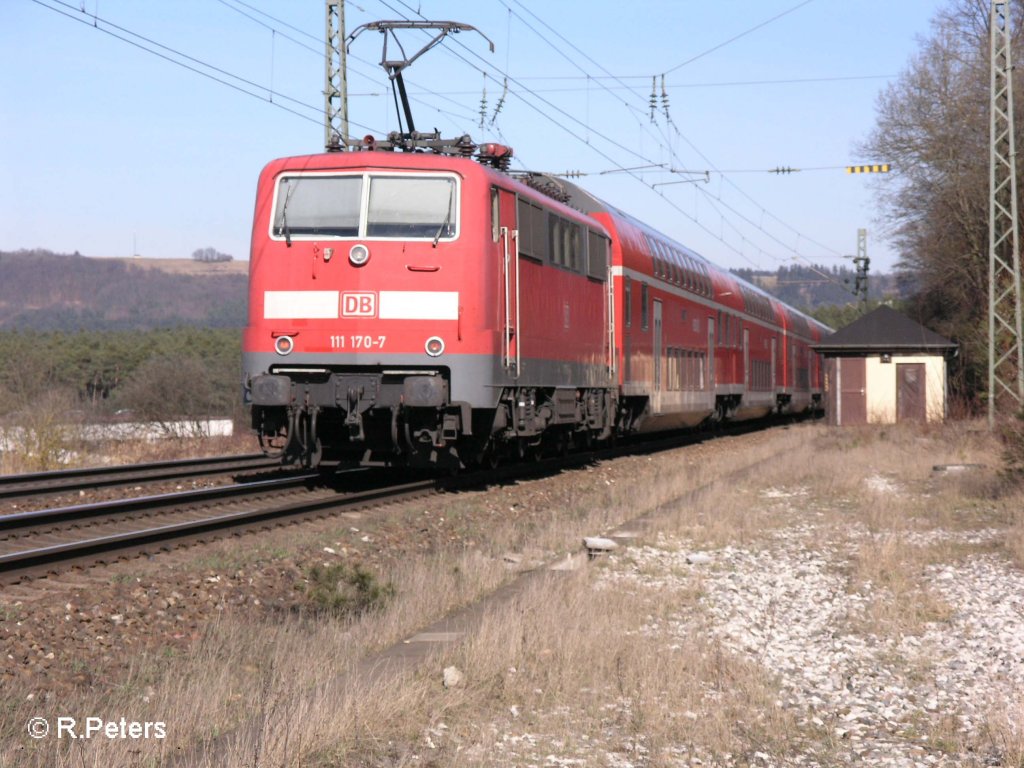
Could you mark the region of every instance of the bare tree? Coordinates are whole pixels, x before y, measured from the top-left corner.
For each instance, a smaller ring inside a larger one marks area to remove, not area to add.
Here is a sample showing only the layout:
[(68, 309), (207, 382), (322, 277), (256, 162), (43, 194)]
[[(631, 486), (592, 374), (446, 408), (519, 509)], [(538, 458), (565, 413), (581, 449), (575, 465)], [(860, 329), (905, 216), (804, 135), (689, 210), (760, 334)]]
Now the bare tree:
[(203, 262), (223, 262), (232, 261), (233, 257), (229, 254), (217, 251), (215, 248), (209, 247), (196, 249), (192, 255), (192, 259)]
[[(210, 379), (209, 368), (199, 357), (186, 357), (178, 359), (155, 357), (141, 365), (126, 384), (120, 401), (133, 412), (136, 420), (155, 423), (169, 436), (198, 436), (202, 434), (202, 422), (216, 413), (218, 396)], [(184, 433), (181, 426), (186, 425)]]
[[(989, 108), (989, 0), (954, 0), (933, 19), (931, 35), (921, 42), (920, 49), (900, 77), (883, 91), (878, 98), (876, 127), (861, 149), (870, 157), (893, 164), (894, 172), (875, 181), (884, 211), (884, 225), (900, 251), (900, 275), (916, 287), (913, 307), (919, 320), (961, 343), (962, 360), (953, 383), (961, 393), (970, 394), (983, 389), (987, 347)], [(1020, 62), (1024, 3), (1013, 3), (1014, 56)], [(1021, 77), (1014, 83), (1017, 107), (1024, 105)], [(1019, 136), (1024, 120), (1020, 114), (1015, 118)]]

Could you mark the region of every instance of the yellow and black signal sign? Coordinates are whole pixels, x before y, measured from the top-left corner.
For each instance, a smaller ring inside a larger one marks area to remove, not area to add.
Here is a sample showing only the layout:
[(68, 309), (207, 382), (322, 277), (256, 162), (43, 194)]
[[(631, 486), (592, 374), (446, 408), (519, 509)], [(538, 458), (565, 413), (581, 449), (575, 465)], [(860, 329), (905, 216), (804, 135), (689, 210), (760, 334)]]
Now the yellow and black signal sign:
[(887, 164), (861, 165), (847, 166), (845, 171), (849, 174), (872, 173), (888, 173), (890, 169), (890, 164), (886, 163)]

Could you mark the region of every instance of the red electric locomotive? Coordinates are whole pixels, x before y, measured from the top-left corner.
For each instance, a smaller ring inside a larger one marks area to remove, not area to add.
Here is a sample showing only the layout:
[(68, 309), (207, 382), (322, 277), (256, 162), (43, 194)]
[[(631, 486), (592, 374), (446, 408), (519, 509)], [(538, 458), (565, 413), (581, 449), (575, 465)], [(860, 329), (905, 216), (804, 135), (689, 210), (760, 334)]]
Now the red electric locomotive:
[(803, 411), (821, 402), (821, 366), (809, 347), (828, 329), (571, 184), (542, 175), (512, 176), (505, 171), (512, 151), (498, 145), (475, 146), (465, 137), (450, 146), (431, 141), (427, 151), (395, 151), (391, 144), (367, 141), (363, 149), (274, 160), (260, 175), (252, 237), (249, 314), (243, 352), (246, 397), (263, 450), (311, 467), (326, 457), (452, 468), (569, 444), (585, 444), (628, 432), (693, 426), (710, 419), (750, 418), (776, 411)]

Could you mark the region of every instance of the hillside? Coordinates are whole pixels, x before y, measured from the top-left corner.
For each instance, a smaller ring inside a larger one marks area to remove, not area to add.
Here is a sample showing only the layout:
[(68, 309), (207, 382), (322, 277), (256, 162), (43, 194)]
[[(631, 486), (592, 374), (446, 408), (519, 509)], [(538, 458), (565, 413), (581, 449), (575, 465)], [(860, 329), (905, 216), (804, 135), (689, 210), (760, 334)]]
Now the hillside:
[(144, 330), (180, 326), (240, 328), (246, 323), (247, 262), (203, 262), (181, 259), (171, 260), (98, 258), (58, 254), (43, 250), (0, 252), (0, 329), (59, 331), (90, 330)]

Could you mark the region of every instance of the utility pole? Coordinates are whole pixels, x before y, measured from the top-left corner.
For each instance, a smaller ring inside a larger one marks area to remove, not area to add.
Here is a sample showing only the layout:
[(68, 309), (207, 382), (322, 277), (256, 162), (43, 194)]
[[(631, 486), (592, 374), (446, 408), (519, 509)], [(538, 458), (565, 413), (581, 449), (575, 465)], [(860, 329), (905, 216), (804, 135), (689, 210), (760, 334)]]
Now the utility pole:
[(1024, 352), (1022, 348), (1021, 281), (1013, 115), (1011, 48), (1008, 0), (992, 0), (990, 8), (990, 48), (991, 52), (989, 246), (989, 370), (988, 415), (989, 427), (994, 426), (997, 407), (1003, 411), (1019, 411), (1024, 404)]
[(867, 248), (866, 244), (867, 230), (863, 228), (858, 228), (857, 256), (853, 259), (856, 268), (855, 289), (854, 293), (860, 298), (861, 314), (866, 314), (868, 306), (868, 275), (870, 260), (867, 255)]
[(346, 42), (344, 0), (326, 0), (325, 67), (325, 148), (329, 151), (337, 151), (345, 147), (349, 138), (347, 84)]

